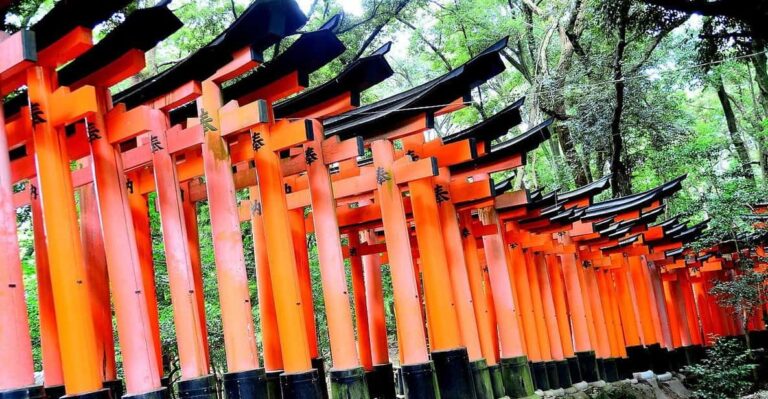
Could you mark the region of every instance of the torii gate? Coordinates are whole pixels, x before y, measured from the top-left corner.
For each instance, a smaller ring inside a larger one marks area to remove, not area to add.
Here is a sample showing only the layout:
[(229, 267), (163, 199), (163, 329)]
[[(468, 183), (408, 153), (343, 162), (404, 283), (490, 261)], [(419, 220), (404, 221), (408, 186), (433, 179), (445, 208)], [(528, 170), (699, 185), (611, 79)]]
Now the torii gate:
[[(90, 30), (53, 21), (81, 11), (83, 4), (74, 3), (58, 6), (39, 23), (43, 31), (60, 30), (65, 36), (56, 42), (44, 41), (48, 45), (36, 65), (26, 74), (30, 105), (31, 126), (27, 126), (22, 119), (17, 119), (17, 135), (24, 136), (30, 131), (36, 155), (40, 195), (51, 204), (68, 196), (73, 199), (66, 144), (59, 137), (65, 125), (85, 116), (98, 118), (107, 111), (108, 99), (104, 99), (105, 88), (144, 67), (142, 51), (176, 30), (181, 24), (164, 6), (137, 11), (98, 45), (90, 48)], [(75, 394), (92, 391), (107, 394), (101, 388), (103, 375), (98, 366), (99, 358), (94, 346), (101, 340), (83, 340), (83, 336), (95, 335), (92, 323), (83, 318), (91, 313), (81, 311), (90, 307), (87, 295), (90, 283), (83, 273), (84, 265), (79, 238), (73, 201), (67, 213), (43, 204), (50, 263), (63, 371), (68, 393)], [(138, 263), (130, 264), (138, 257), (109, 257), (111, 275), (135, 283), (115, 287), (114, 297), (119, 318), (118, 329), (123, 347), (128, 394), (163, 395), (154, 350)], [(117, 245), (129, 251), (133, 232), (129, 224), (120, 223), (120, 216), (126, 217), (126, 202), (121, 200), (119, 179), (114, 159), (114, 148), (91, 144), (91, 151), (94, 155), (95, 176), (100, 187), (99, 212), (104, 214), (106, 208), (116, 216), (102, 222), (107, 249)], [(131, 26), (160, 22), (165, 27), (134, 41), (129, 40)], [(105, 13), (107, 17), (115, 10), (109, 5), (104, 9), (93, 10), (85, 20), (74, 18), (74, 23), (93, 27)], [(91, 127), (89, 136), (96, 138), (105, 127), (102, 120), (101, 129)], [(73, 58), (76, 59), (56, 73), (53, 68)], [(67, 87), (56, 88), (57, 82), (79, 88), (71, 93)], [(105, 380), (104, 385), (112, 385), (116, 393), (122, 392), (121, 383), (109, 384)], [(68, 298), (61, 304), (55, 299), (64, 295)], [(89, 149), (86, 141), (76, 152)], [(84, 346), (93, 345), (93, 350), (82, 350)]]

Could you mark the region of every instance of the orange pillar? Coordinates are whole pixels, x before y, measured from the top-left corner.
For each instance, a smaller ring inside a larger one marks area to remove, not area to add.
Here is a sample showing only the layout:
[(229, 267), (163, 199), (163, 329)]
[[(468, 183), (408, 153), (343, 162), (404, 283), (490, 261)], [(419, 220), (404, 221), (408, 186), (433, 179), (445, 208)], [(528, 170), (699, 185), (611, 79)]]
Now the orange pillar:
[(471, 293), (472, 303), (476, 320), (476, 326), (479, 338), (482, 355), (490, 367), (498, 364), (498, 338), (495, 336), (496, 326), (495, 320), (491, 318), (492, 304), (488, 302), (484, 286), (484, 273), (478, 259), (478, 251), (476, 243), (476, 239), (470, 230), (472, 220), (469, 212), (460, 212), (461, 230), (461, 236), (463, 253), (466, 265), (466, 271)]
[(519, 310), (522, 323), (522, 331), (525, 335), (526, 352), (531, 362), (540, 362), (545, 360), (539, 340), (533, 302), (531, 295), (531, 290), (525, 258), (519, 245), (510, 249), (511, 261), (509, 265), (511, 269), (510, 276), (514, 284), (514, 290), (517, 295), (517, 306)]
[(101, 234), (96, 197), (93, 184), (88, 184), (77, 189), (79, 195), (80, 211), (81, 237), (85, 251), (86, 270), (90, 287), (90, 296), (92, 316), (97, 340), (97, 353), (102, 362), (100, 366), (100, 371), (103, 382), (116, 380), (115, 350), (112, 323), (112, 310), (107, 262), (104, 245)]
[(64, 394), (64, 384), (59, 343), (54, 304), (46, 238), (43, 222), (43, 212), (37, 186), (37, 180), (33, 179), (30, 183), (32, 216), (33, 224), (36, 273), (38, 289), (39, 322), (41, 346), (41, 355), (46, 389), (59, 390), (56, 394), (50, 393), (56, 399)]
[(553, 301), (560, 340), (565, 358), (570, 358), (574, 356), (573, 337), (568, 317), (568, 306), (566, 301), (564, 281), (559, 263), (558, 265), (559, 260), (557, 256), (552, 254), (546, 254), (546, 260), (547, 274)]
[[(219, 87), (215, 82), (208, 80), (202, 83), (202, 96), (197, 100), (204, 136), (202, 147), (203, 167), (206, 179), (206, 188), (208, 201), (222, 322), (222, 326), (229, 379), (226, 374), (223, 380), (231, 386), (227, 389), (236, 389), (237, 381), (244, 376), (242, 372), (259, 369), (259, 363), (246, 269), (234, 181), (232, 175), (232, 168), (227, 142), (221, 138), (220, 127), (219, 109), (223, 104)], [(251, 375), (250, 380), (257, 378)]]
[(634, 305), (632, 300), (625, 265), (611, 271), (613, 276), (618, 301), (625, 342), (628, 347), (632, 347), (642, 345), (637, 326), (638, 326), (637, 319), (634, 309)]
[(500, 338), (501, 350), (500, 356), (506, 394), (511, 397), (526, 397), (533, 394), (533, 381), (526, 356), (523, 347), (517, 315), (517, 311), (508, 268), (504, 245), (501, 234), (503, 230), (497, 214), (493, 207), (478, 209), (478, 216), (483, 224), (493, 226), (497, 229), (497, 232), (482, 237), (485, 255), (488, 266), (488, 273)]
[[(92, 160), (93, 181), (96, 189), (92, 212), (95, 224), (93, 237), (104, 243), (98, 246), (103, 251), (99, 259), (91, 258), (95, 261), (106, 262), (105, 276), (108, 270), (111, 281), (121, 282), (112, 286), (112, 300), (114, 305), (127, 391), (129, 395), (161, 390), (158, 356), (154, 343), (149, 303), (145, 294), (147, 282), (143, 278), (141, 265), (126, 186), (126, 180), (119, 148), (107, 141), (105, 116), (112, 105), (108, 88), (98, 87), (97, 92), (98, 112), (89, 117), (86, 122)], [(104, 283), (102, 305), (109, 316), (105, 319), (111, 332), (111, 312), (109, 304), (109, 287)], [(116, 376), (113, 370), (109, 370), (106, 380), (114, 380)], [(107, 363), (109, 369), (113, 368), (113, 360)], [(110, 343), (111, 335), (102, 342)], [(93, 251), (86, 251), (86, 255), (93, 256)]]
[[(482, 355), (476, 317), (472, 301), (472, 297), (463, 247), (456, 209), (453, 203), (449, 200), (440, 202), (438, 206), (442, 236), (445, 245), (447, 265), (453, 291), (454, 302), (456, 307), (456, 313), (459, 323), (462, 342), (467, 349), (470, 361), (476, 361), (482, 359)], [(447, 169), (442, 169), (436, 182), (443, 187), (449, 186)]]
[[(461, 288), (452, 286), (459, 278), (455, 269), (463, 269), (463, 265), (456, 264), (462, 256), (457, 254), (454, 264), (449, 263), (441, 222), (440, 207), (445, 203), (439, 195), (434, 177), (410, 181), (409, 186), (411, 203), (421, 264), (430, 336), (430, 344), (431, 356), (434, 363), (443, 398), (464, 398), (474, 396), (474, 384), (470, 368), (468, 351), (462, 339), (462, 330), (457, 313), (457, 306), (454, 292)], [(475, 345), (476, 357), (480, 349)], [(473, 322), (467, 327), (475, 327)]]
[(160, 339), (159, 314), (155, 282), (155, 277), (151, 231), (149, 212), (149, 208), (146, 197), (138, 192), (136, 188), (136, 181), (129, 181), (127, 185), (127, 191), (129, 195), (129, 200), (141, 270), (141, 276), (143, 283), (145, 300), (147, 304), (152, 341), (156, 358), (157, 367), (156, 372), (159, 378), (163, 376), (162, 346)]
[[(45, 229), (47, 236), (49, 259), (64, 377), (67, 394), (74, 395), (100, 391), (100, 395), (107, 395), (107, 390), (103, 391), (96, 346), (96, 336), (90, 316), (89, 285), (87, 281), (82, 245), (78, 229), (70, 169), (64, 133), (47, 121), (53, 105), (50, 100), (51, 93), (55, 90), (55, 71), (49, 68), (33, 67), (28, 70), (28, 93), (30, 101), (38, 112), (33, 122), (33, 139), (35, 148), (37, 172), (42, 199)], [(14, 367), (9, 373), (23, 368), (25, 363), (20, 362), (20, 367)], [(62, 107), (67, 104), (55, 104)]]
[(261, 329), (264, 364), (268, 374), (283, 371), (283, 363), (280, 342), (272, 283), (270, 276), (270, 267), (267, 254), (265, 231), (262, 218), (262, 205), (259, 198), (258, 188), (250, 186), (249, 193), (252, 202), (251, 213), (251, 222), (254, 246), (254, 253)]
[(418, 277), (415, 272), (409, 233), (401, 191), (394, 175), (394, 151), (393, 144), (386, 140), (376, 140), (371, 143), (376, 179), (375, 200), (380, 206), (394, 294), (395, 315), (398, 334), (399, 354), (406, 394), (414, 397), (435, 398), (441, 397), (433, 365), (428, 356), (426, 338), (419, 294)]
[(303, 310), (303, 302), (291, 229), (279, 155), (272, 147), (273, 142), (271, 124), (257, 126), (260, 130), (252, 130), (252, 140), (264, 144), (260, 146), (254, 146), (254, 158), (258, 180), (258, 185), (268, 262), (270, 266), (269, 272), (273, 290), (284, 370), (287, 379), (297, 375), (311, 375), (317, 377), (312, 368), (309, 339), (315, 339), (307, 336)]
[(189, 237), (181, 192), (179, 187), (175, 162), (172, 156), (168, 153), (165, 133), (166, 121), (155, 120), (150, 138), (159, 210), (161, 221), (174, 315), (174, 321), (182, 376), (183, 380), (195, 380), (204, 378), (208, 373), (208, 365), (205, 346), (207, 346), (205, 332), (202, 328), (203, 312), (199, 305), (195, 275), (193, 268)]
[(202, 264), (200, 251), (199, 232), (197, 214), (197, 207), (196, 203), (192, 202), (189, 195), (189, 182), (184, 182), (180, 184), (181, 190), (181, 197), (187, 236), (187, 240), (193, 275), (195, 300), (199, 311), (199, 316), (198, 321), (200, 325), (200, 330), (202, 334), (202, 340), (206, 364), (209, 370), (211, 365), (210, 356), (210, 349), (208, 343), (208, 331), (205, 312), (204, 286), (202, 272)]
[(588, 330), (585, 304), (582, 295), (582, 291), (576, 261), (576, 257), (572, 254), (566, 253), (561, 256), (561, 262), (567, 301), (573, 330), (574, 348), (574, 352), (587, 352), (592, 351), (592, 346), (590, 340), (590, 335)]
[(417, 285), (417, 277), (414, 272), (411, 247), (400, 188), (395, 183), (392, 177), (392, 165), (394, 161), (394, 150), (391, 142), (380, 140), (371, 144), (374, 160), (374, 165), (382, 177), (378, 182), (376, 201), (380, 204), (394, 292), (395, 310), (397, 325), (399, 333), (399, 347), (404, 365), (421, 364), (429, 362), (426, 345), (426, 338), (423, 327), (424, 323), (420, 309), (419, 292)]
[(525, 268), (529, 291), (530, 299), (533, 306), (533, 312), (538, 341), (541, 352), (542, 360), (550, 362), (553, 358), (551, 343), (541, 294), (540, 293), (539, 280), (537, 277), (537, 263), (536, 254), (529, 250), (524, 250), (523, 265)]
[(627, 259), (631, 281), (634, 287), (635, 301), (640, 323), (642, 330), (643, 344), (647, 346), (658, 343), (651, 310), (653, 305), (653, 301), (649, 294), (650, 290), (645, 281), (643, 270), (644, 266), (639, 256), (630, 256)]
[(692, 345), (702, 345), (703, 341), (694, 297), (691, 285), (689, 272), (687, 268), (678, 270), (678, 280), (681, 285), (681, 291), (683, 296), (686, 313), (686, 320), (691, 338)]
[[(364, 384), (364, 373), (361, 369), (354, 343), (355, 336), (349, 297), (339, 229), (336, 213), (336, 206), (329, 171), (324, 158), (321, 136), (323, 132), (316, 132), (315, 139), (305, 145), (305, 157), (316, 240), (323, 296), (326, 312), (333, 368), (332, 375), (353, 374), (354, 378), (350, 376), (345, 381), (354, 379), (357, 384)], [(362, 273), (362, 266), (359, 265), (358, 271)], [(357, 280), (362, 284), (362, 276)]]
[(616, 303), (613, 294), (611, 277), (608, 271), (601, 270), (595, 273), (596, 280), (600, 294), (603, 311), (609, 339), (610, 353), (608, 357), (613, 358), (619, 358), (623, 357), (624, 348), (620, 321), (613, 317), (616, 315), (614, 311)]
[(35, 381), (29, 326), (16, 226), (16, 214), (14, 205), (9, 153), (3, 112), (0, 108), (0, 259), (3, 259), (3, 265), (0, 269), (0, 365), (0, 391), (12, 390), (33, 385)]
[[(365, 298), (368, 311), (368, 319), (371, 344), (371, 355), (374, 366), (381, 365), (386, 365), (390, 363), (387, 339), (386, 316), (382, 281), (380, 256), (377, 254), (363, 256), (362, 261), (364, 269), (365, 286), (366, 292)], [(368, 230), (362, 233), (364, 241), (370, 244), (376, 244), (375, 236), (375, 232)]]
[(589, 294), (588, 298), (590, 305), (597, 342), (596, 348), (598, 357), (606, 359), (611, 357), (610, 344), (610, 340), (604, 312), (602, 306), (602, 296), (595, 276), (598, 272), (591, 266), (583, 270), (585, 286)]
[(313, 359), (319, 359), (319, 353), (317, 343), (317, 335), (312, 286), (312, 282), (308, 254), (308, 246), (306, 238), (306, 233), (304, 209), (294, 209), (289, 211), (289, 218), (295, 255), (302, 301), (302, 309), (304, 316), (306, 334), (309, 344), (310, 354)]
[(357, 231), (353, 231), (348, 234), (348, 242), (350, 265), (350, 270), (354, 299), (354, 306), (357, 336), (357, 340), (356, 344), (361, 364), (367, 372), (373, 371), (373, 362), (371, 352), (371, 339), (369, 329), (368, 311), (366, 302), (365, 281), (363, 265), (362, 259), (358, 252), (360, 244), (360, 236)]
[(671, 326), (669, 311), (667, 306), (664, 286), (658, 269), (654, 262), (647, 262), (651, 289), (653, 290), (657, 308), (661, 333), (660, 338), (664, 347), (668, 349), (673, 349), (672, 341)]
[(432, 339), (430, 343), (432, 351), (451, 350), (462, 347), (461, 333), (456, 313), (450, 277), (445, 271), (448, 262), (446, 257), (445, 244), (442, 238), (442, 230), (439, 219), (439, 214), (432, 179), (420, 179), (409, 184), (417, 238), (426, 300), (428, 324), (431, 331)]
[(546, 260), (544, 254), (533, 255), (535, 260), (534, 269), (535, 273), (533, 277), (536, 278), (543, 307), (543, 315), (545, 319), (546, 327), (550, 344), (551, 355), (554, 360), (564, 360), (563, 345), (561, 341), (561, 336), (556, 313), (552, 287), (550, 281)]

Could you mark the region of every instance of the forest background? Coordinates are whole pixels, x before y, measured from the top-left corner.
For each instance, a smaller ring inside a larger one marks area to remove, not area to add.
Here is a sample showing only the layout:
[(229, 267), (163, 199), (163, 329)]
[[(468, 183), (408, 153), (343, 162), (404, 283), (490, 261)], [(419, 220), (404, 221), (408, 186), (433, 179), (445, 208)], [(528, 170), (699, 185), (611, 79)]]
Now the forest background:
[[(301, 31), (311, 31), (339, 12), (346, 12), (338, 33), (348, 49), (341, 57), (312, 75), (311, 84), (319, 84), (335, 76), (347, 64), (390, 41), (394, 44), (387, 57), (396, 75), (362, 95), (365, 104), (417, 85), (456, 67), (506, 35), (510, 43), (502, 53), (508, 70), (472, 92), (472, 103), (464, 109), (438, 119), (431, 135), (444, 135), (475, 124), (524, 96), (523, 126), (508, 133), (510, 137), (550, 117), (555, 119), (553, 138), (529, 155), (528, 164), (516, 174), (515, 187), (569, 190), (610, 174), (612, 189), (600, 197), (619, 196), (648, 189), (685, 173), (684, 189), (667, 205), (666, 215), (680, 214), (691, 223), (709, 219), (710, 228), (697, 246), (740, 237), (752, 228), (741, 216), (751, 212), (750, 205), (768, 199), (768, 81), (766, 54), (768, 0), (705, 0), (299, 0), (310, 21)], [(248, 4), (247, 0), (174, 0), (169, 6), (186, 26), (148, 53), (146, 70), (119, 86), (124, 87), (164, 70), (208, 42), (229, 25)], [(223, 374), (226, 365), (207, 202), (198, 203), (198, 221), (212, 369)], [(150, 194), (152, 233), (162, 341), (168, 369), (179, 375), (171, 303), (159, 217)], [(38, 311), (30, 210), (18, 211), (19, 231), (36, 364), (40, 367)], [(54, 5), (52, 0), (23, 0), (5, 13), (4, 28), (8, 32), (30, 26)], [(330, 357), (314, 235), (308, 236), (319, 346), (324, 359)], [(258, 334), (260, 337), (252, 238), (249, 222), (242, 229)], [(391, 286), (387, 266), (383, 270), (390, 345), (396, 347)], [(100, 38), (133, 9), (154, 5), (154, 1), (137, 0), (120, 15), (96, 28)], [(267, 59), (285, 49), (294, 38), (287, 39), (267, 51)]]

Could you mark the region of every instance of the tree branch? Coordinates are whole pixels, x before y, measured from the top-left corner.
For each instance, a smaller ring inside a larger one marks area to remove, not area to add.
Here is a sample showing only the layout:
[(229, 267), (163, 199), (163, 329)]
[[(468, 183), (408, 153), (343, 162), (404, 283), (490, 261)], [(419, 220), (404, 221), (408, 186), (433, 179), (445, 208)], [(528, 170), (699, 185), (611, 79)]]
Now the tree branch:
[(426, 44), (441, 60), (445, 66), (448, 72), (453, 69), (450, 63), (444, 55), (431, 41), (427, 40), (417, 28), (409, 22), (399, 17), (395, 19), (412, 30), (416, 33), (420, 40)]

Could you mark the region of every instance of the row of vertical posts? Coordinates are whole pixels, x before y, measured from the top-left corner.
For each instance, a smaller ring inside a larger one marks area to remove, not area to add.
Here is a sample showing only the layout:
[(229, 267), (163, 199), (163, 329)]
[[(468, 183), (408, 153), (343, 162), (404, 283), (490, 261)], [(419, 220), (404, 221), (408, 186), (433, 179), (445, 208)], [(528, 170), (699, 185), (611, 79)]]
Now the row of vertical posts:
[[(159, 327), (147, 194), (156, 191), (171, 297), (181, 377), (176, 387), (182, 398), (217, 398), (219, 381), (211, 369), (195, 202), (208, 200), (227, 366), (221, 382), (227, 398), (394, 398), (397, 391), (410, 398), (534, 398), (536, 390), (581, 389), (588, 383), (664, 373), (701, 355), (700, 348), (710, 343), (709, 334), (744, 334), (708, 294), (708, 276), (729, 274), (713, 265), (692, 274), (686, 263), (641, 240), (635, 243), (597, 236), (591, 222), (579, 219), (565, 225), (542, 219), (535, 229), (525, 217), (542, 217), (523, 201), (509, 209), (500, 205), (504, 196), (520, 196), (518, 192), (496, 193), (491, 174), (523, 166), (527, 146), (481, 145), (473, 140), (425, 140), (430, 118), (459, 108), (450, 97), (443, 106), (413, 117), (392, 120), (374, 136), (343, 139), (325, 134), (323, 121), (353, 108), (352, 92), (282, 118), (276, 117), (274, 102), (302, 90), (298, 77), (249, 93), (259, 100), (224, 102), (223, 85), (259, 65), (249, 47), (231, 52), (232, 60), (201, 81), (192, 80), (131, 109), (115, 105), (104, 80), (60, 87), (54, 63), (38, 63), (26, 56), (2, 66), (23, 74), (29, 97), (27, 110), (18, 116), (33, 145), (35, 168), (25, 190), (33, 215), (45, 387), (36, 386), (15, 219), (14, 166), (10, 159), (5, 116), (0, 113), (0, 254), (9, 262), (0, 271), (0, 362), (16, 366), (0, 368), (0, 398), (85, 397), (166, 398), (168, 392)], [(307, 237), (310, 230), (315, 236), (330, 345), (329, 390), (318, 348)], [(397, 359), (390, 359), (382, 269), (386, 264), (391, 275), (397, 335)], [(254, 250), (263, 351), (259, 354), (244, 253)], [(171, 124), (171, 111), (193, 100), (197, 113), (181, 126)], [(240, 222), (251, 222), (254, 248), (244, 248)], [(142, 65), (110, 66), (111, 75), (133, 75)], [(83, 184), (70, 169), (71, 153), (89, 176)], [(112, 305), (124, 370), (117, 374)], [(615, 219), (640, 217), (640, 209), (614, 212)], [(288, 174), (285, 153), (304, 165)], [(79, 145), (68, 140), (67, 126), (86, 141)], [(367, 148), (371, 154), (371, 165), (356, 162)], [(137, 141), (135, 149), (120, 149), (127, 136)], [(248, 187), (249, 201), (238, 201), (237, 190)], [(237, 183), (240, 173), (255, 176), (246, 184)], [(70, 44), (65, 41), (53, 47), (65, 54)], [(11, 47), (21, 36), (0, 41)], [(757, 318), (749, 328), (765, 330)]]

